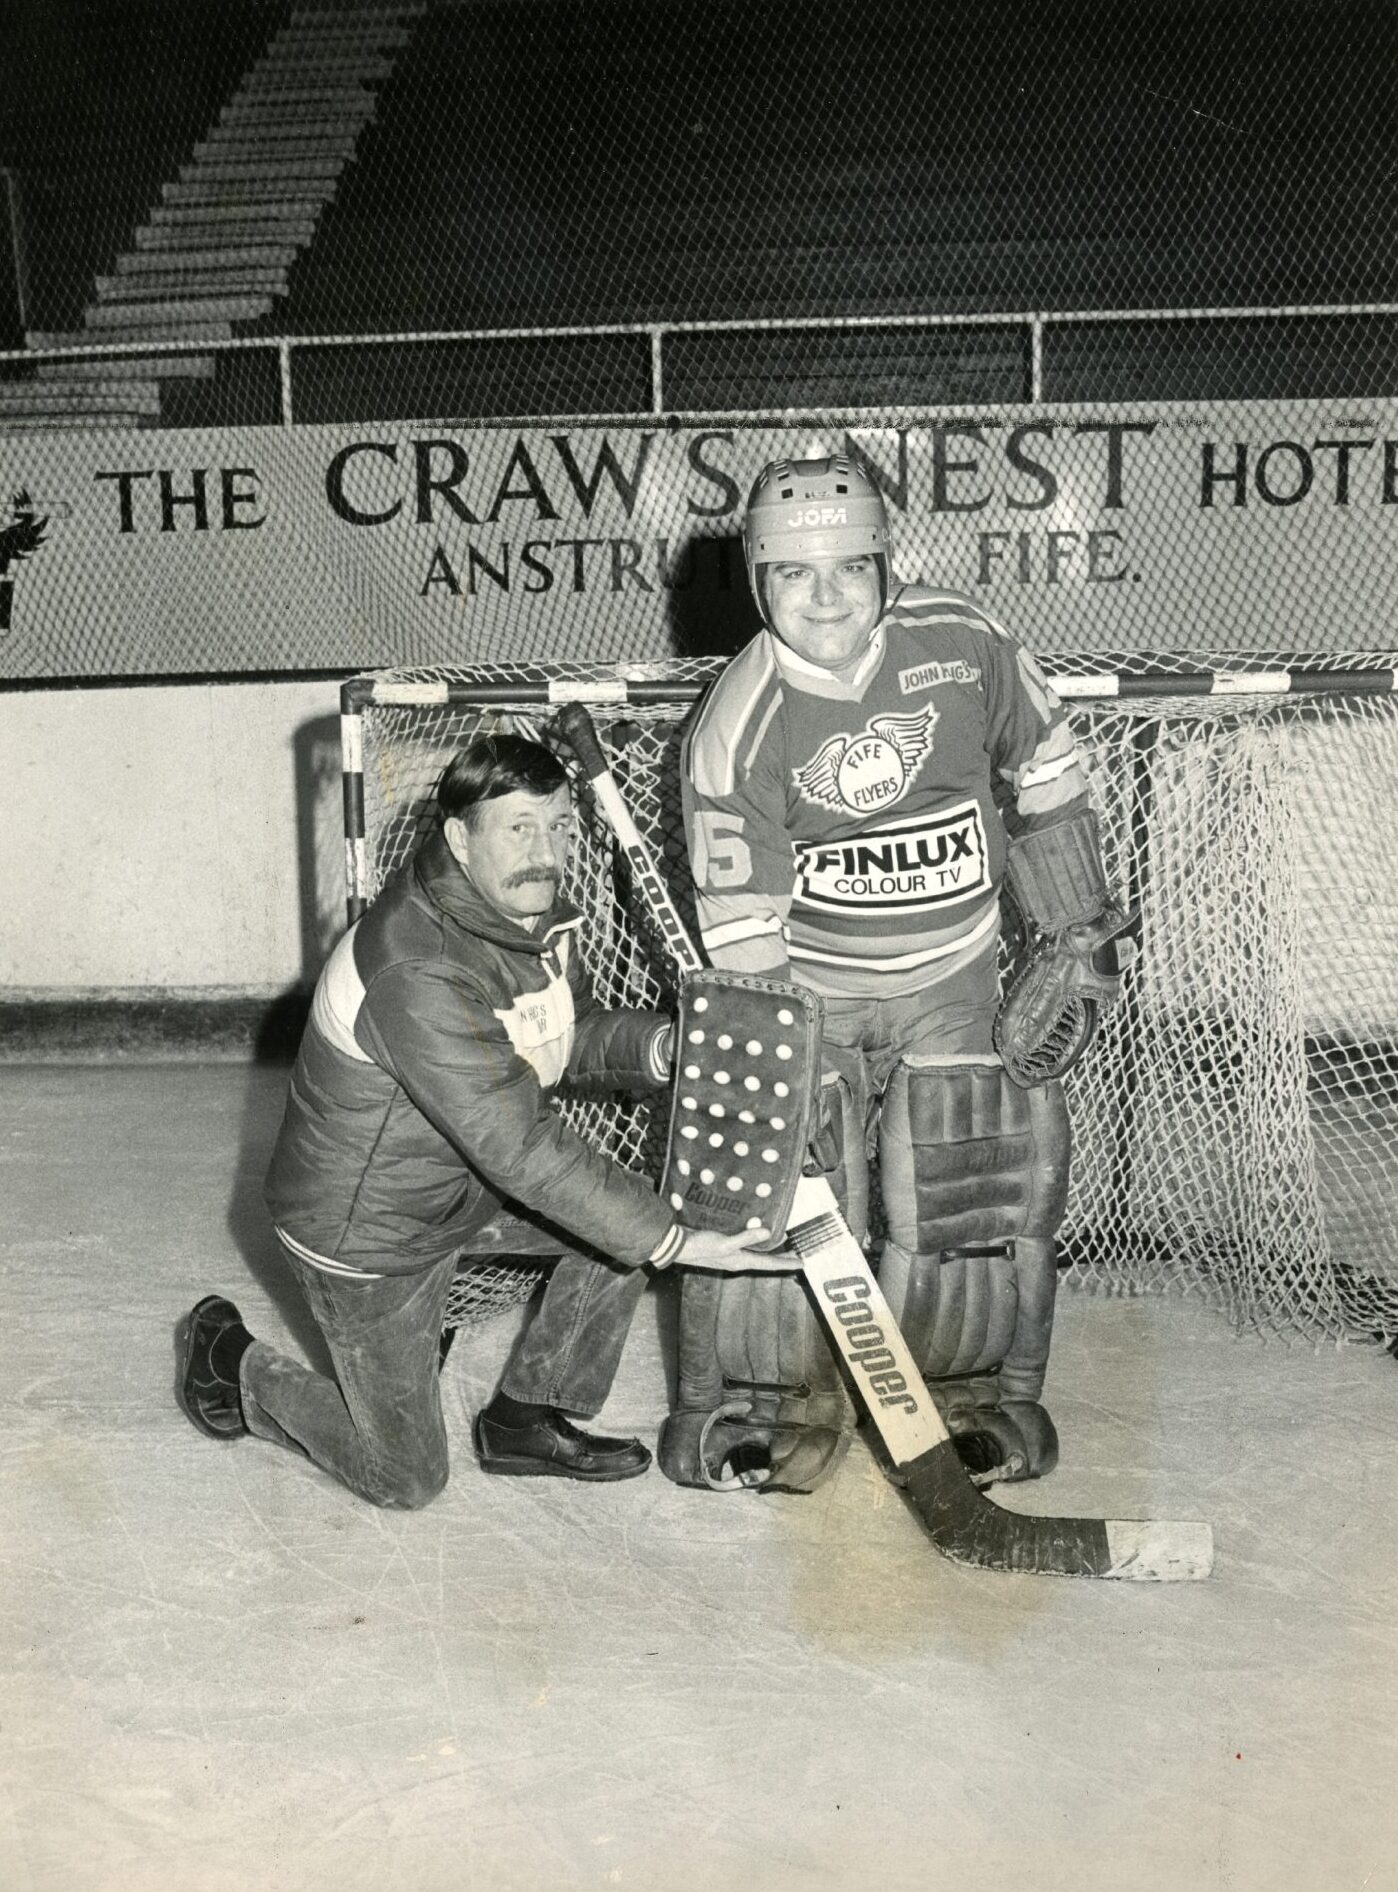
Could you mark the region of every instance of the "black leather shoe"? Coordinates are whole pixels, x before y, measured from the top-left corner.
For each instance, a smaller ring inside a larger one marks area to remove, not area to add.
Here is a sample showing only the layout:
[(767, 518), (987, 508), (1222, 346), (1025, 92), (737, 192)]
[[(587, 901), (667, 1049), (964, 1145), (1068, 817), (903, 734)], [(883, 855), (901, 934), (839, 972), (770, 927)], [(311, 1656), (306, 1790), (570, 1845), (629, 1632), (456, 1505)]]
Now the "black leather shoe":
[(224, 1440), (248, 1434), (236, 1377), (230, 1382), (214, 1367), (212, 1355), (216, 1341), (228, 1336), (220, 1353), (225, 1360), (236, 1351), (238, 1359), (252, 1340), (235, 1305), (221, 1296), (207, 1296), (197, 1304), (186, 1319), (183, 1338), (179, 1401), (191, 1421), (207, 1436)]
[(510, 1427), (491, 1417), (488, 1407), (476, 1417), (475, 1440), (482, 1470), (492, 1474), (516, 1476), (553, 1476), (589, 1481), (616, 1481), (643, 1474), (651, 1462), (651, 1453), (639, 1440), (591, 1436), (572, 1424), (561, 1412), (547, 1407), (539, 1418), (522, 1427)]

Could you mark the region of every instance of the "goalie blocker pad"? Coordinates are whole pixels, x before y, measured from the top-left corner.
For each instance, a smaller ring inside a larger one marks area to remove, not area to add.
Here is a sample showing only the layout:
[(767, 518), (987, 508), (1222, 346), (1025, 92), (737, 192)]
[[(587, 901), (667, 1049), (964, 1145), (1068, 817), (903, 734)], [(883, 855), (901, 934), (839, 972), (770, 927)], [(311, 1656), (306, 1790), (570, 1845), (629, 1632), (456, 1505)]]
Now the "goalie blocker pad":
[(1043, 932), (1054, 933), (1097, 917), (1110, 899), (1101, 858), (1098, 816), (1092, 810), (1084, 810), (1050, 826), (1028, 830), (1009, 839), (1006, 879), (1023, 916)]
[(680, 989), (672, 1109), (661, 1190), (682, 1225), (732, 1233), (760, 1225), (770, 1230), (769, 1250), (782, 1245), (796, 1187), (815, 1129), (819, 1099), (823, 1010), (819, 997), (801, 986), (708, 968), (686, 975)]

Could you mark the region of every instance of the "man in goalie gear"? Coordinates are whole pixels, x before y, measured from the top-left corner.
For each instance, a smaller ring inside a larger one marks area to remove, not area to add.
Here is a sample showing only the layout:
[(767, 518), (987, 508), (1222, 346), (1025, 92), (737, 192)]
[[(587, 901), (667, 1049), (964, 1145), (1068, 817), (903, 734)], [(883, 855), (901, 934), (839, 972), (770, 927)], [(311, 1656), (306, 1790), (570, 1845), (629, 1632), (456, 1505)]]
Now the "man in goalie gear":
[[(764, 626), (712, 686), (688, 733), (682, 764), (686, 824), (702, 939), (714, 966), (806, 984), (823, 998), (827, 1158), (852, 1229), (869, 1234), (869, 1152), (877, 1147), (884, 1226), (881, 1282), (969, 1465), (986, 1476), (1033, 1477), (1053, 1467), (1057, 1440), (1039, 1400), (1050, 1346), (1055, 1284), (1054, 1235), (1066, 1202), (1068, 1127), (1059, 1078), (1117, 989), (1106, 958), (1122, 917), (1110, 903), (1085, 776), (1064, 711), (1033, 659), (995, 618), (967, 596), (895, 580), (879, 489), (850, 457), (769, 464), (752, 487), (743, 533), (749, 580)], [(662, 1456), (663, 1467), (686, 1481), (806, 1489), (834, 1467), (849, 1437), (853, 1414), (798, 1281), (687, 1285), (681, 1325), (681, 1391), (670, 1435), (697, 1440), (716, 1397), (723, 1408), (703, 1436), (728, 1452)], [(1006, 879), (1051, 960), (1076, 927), (1092, 931), (1090, 1009), (1076, 979), (1040, 982), (997, 1033), (1000, 891)]]

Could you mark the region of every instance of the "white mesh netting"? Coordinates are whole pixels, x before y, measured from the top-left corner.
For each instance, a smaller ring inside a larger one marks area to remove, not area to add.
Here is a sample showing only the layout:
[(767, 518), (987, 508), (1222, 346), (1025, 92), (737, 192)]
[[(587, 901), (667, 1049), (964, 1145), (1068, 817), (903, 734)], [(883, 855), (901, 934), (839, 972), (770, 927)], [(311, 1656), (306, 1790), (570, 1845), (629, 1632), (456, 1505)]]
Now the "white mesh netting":
[[(364, 857), (361, 897), (372, 898), (390, 872), (404, 861), (432, 816), (431, 794), (442, 771), (463, 742), (480, 729), (505, 726), (551, 742), (577, 779), (570, 750), (551, 736), (548, 692), (570, 681), (584, 694), (618, 678), (618, 668), (574, 664), (511, 670), (419, 668), (361, 680), (381, 697), (362, 706)], [(683, 716), (715, 669), (711, 663), (620, 666), (633, 686), (650, 680), (661, 692), (658, 702), (592, 705), (598, 733), (628, 804), (665, 870), (671, 889), (690, 918), (678, 784), (678, 743)], [(630, 898), (625, 861), (604, 818), (584, 786), (579, 795), (579, 826), (564, 892), (589, 915), (581, 947), (598, 999), (607, 1004), (663, 1006), (674, 992), (675, 972), (643, 908)], [(566, 1118), (599, 1149), (631, 1167), (655, 1171), (663, 1155), (663, 1121), (647, 1103), (568, 1097), (564, 1088), (559, 1105)], [(544, 1263), (491, 1257), (460, 1268), (447, 1307), (447, 1325), (467, 1324), (528, 1297), (540, 1281)]]
[[(1062, 1257), (1072, 1280), (1115, 1292), (1183, 1288), (1209, 1298), (1241, 1326), (1340, 1339), (1398, 1334), (1398, 896), (1387, 868), (1384, 839), (1398, 820), (1398, 703), (1386, 692), (1394, 658), (1374, 654), (1327, 659), (1324, 668), (1373, 678), (1374, 693), (1173, 694), (1121, 698), (1071, 694), (1172, 661), (1052, 661), (1090, 768), (1110, 877), (1141, 916), (1143, 954), (1088, 1058), (1067, 1080), (1076, 1151)], [(351, 687), (362, 722), (365, 895), (406, 856), (442, 767), (462, 741), (493, 718), (547, 737), (550, 689), (594, 690), (617, 672), (579, 664), (517, 672), (442, 669), (393, 672)], [(676, 778), (679, 727), (714, 665), (631, 666), (632, 688), (672, 690), (668, 700), (591, 705), (612, 766), (683, 912), (690, 905)], [(599, 998), (608, 1003), (664, 1004), (674, 981), (657, 936), (634, 904), (607, 825), (585, 795), (568, 893), (590, 914), (583, 949)], [(646, 1110), (586, 1103), (564, 1106), (590, 1139), (624, 1162), (645, 1169), (656, 1155)], [(538, 1265), (490, 1260), (462, 1271), (450, 1318), (469, 1320), (533, 1288)], [(1219, 654), (1215, 667), (1236, 674), (1319, 662)]]

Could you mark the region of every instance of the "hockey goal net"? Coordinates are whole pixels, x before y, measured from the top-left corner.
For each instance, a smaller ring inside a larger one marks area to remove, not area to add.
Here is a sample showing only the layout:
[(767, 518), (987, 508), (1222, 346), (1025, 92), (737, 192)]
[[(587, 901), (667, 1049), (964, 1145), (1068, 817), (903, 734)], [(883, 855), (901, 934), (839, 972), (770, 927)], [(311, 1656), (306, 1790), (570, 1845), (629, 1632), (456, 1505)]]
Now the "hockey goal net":
[[(1075, 1153), (1061, 1260), (1073, 1280), (1117, 1293), (1184, 1287), (1226, 1310), (1237, 1326), (1341, 1339), (1392, 1339), (1398, 1332), (1398, 886), (1387, 865), (1398, 826), (1398, 705), (1393, 657), (1133, 656), (1043, 659), (1072, 716), (1102, 820), (1108, 875), (1141, 918), (1142, 952), (1120, 1003), (1068, 1085)], [(682, 910), (692, 910), (679, 807), (678, 746), (683, 720), (718, 666), (699, 660), (670, 664), (401, 669), (355, 677), (343, 689), (343, 737), (350, 915), (355, 916), (410, 853), (431, 813), (434, 782), (459, 746), (481, 728), (511, 727), (551, 742), (552, 711), (572, 697), (587, 701), (617, 778)], [(673, 990), (674, 970), (631, 890), (605, 820), (585, 791), (566, 893), (589, 915), (582, 951), (602, 1003), (665, 1006)], [(448, 1319), (461, 1324), (526, 1295), (537, 1282), (547, 1238), (523, 1258), (497, 1250), (465, 1258)], [(619, 1161), (644, 1170), (656, 1159), (660, 1129), (647, 1106), (564, 1099), (560, 1106), (587, 1138)]]

